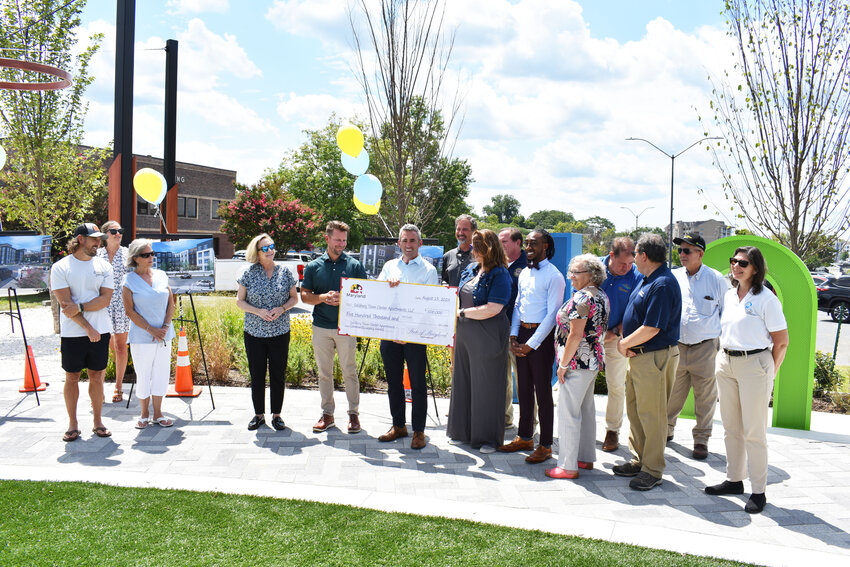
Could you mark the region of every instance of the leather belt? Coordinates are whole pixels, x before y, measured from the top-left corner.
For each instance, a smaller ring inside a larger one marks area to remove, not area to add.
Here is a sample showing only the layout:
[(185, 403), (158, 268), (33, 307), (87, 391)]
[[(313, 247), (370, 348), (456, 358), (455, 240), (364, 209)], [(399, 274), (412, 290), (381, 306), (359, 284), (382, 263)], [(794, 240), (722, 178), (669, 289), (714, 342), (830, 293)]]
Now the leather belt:
[(748, 356), (760, 353), (768, 350), (768, 348), (764, 348), (746, 351), (725, 349), (724, 347), (724, 351), (728, 356), (737, 357)]
[(644, 346), (637, 346), (635, 347), (630, 347), (629, 350), (631, 350), (637, 354), (641, 354), (663, 350), (672, 348), (670, 346), (666, 346), (650, 350), (649, 350)]
[(532, 323), (522, 322), (521, 321), (520, 326), (526, 329), (535, 329), (540, 326), (540, 323)]
[(707, 342), (715, 340), (713, 339), (715, 338), (710, 338), (704, 340), (697, 343), (689, 344), (680, 342), (679, 344), (683, 346), (690, 347), (692, 347), (700, 345)]

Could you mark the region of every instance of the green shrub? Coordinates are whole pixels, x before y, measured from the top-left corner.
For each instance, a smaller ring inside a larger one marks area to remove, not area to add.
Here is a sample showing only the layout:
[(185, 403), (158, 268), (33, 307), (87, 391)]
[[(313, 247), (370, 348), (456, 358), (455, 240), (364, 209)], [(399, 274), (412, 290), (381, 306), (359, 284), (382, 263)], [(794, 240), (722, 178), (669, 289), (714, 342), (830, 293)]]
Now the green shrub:
[(608, 393), (607, 383), (605, 375), (605, 371), (599, 371), (595, 379), (594, 394), (599, 395), (607, 395)]
[(835, 362), (831, 354), (822, 352), (818, 349), (815, 354), (814, 385), (813, 389), (815, 397), (827, 397), (829, 393), (833, 392), (837, 390), (841, 379), (841, 371), (835, 367)]

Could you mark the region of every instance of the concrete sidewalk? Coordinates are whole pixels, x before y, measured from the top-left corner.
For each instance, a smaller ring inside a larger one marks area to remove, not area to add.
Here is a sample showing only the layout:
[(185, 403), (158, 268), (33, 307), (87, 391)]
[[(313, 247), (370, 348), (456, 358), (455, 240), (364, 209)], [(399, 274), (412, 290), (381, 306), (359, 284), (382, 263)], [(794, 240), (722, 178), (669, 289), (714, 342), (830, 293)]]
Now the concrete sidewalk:
[[(719, 413), (706, 462), (691, 459), (690, 420), (681, 420), (674, 441), (668, 445), (664, 485), (645, 493), (629, 490), (628, 479), (613, 476), (611, 466), (629, 457), (625, 445), (613, 454), (598, 451), (595, 471), (583, 471), (578, 481), (549, 480), (543, 473), (551, 464), (527, 465), (521, 454), (483, 455), (467, 446), (450, 446), (444, 432), (449, 400), (438, 400), (438, 412), (429, 404), (428, 445), (422, 452), (409, 450), (409, 438), (385, 445), (375, 439), (391, 425), (385, 395), (361, 395), (362, 433), (352, 436), (337, 428), (323, 434), (312, 434), (312, 425), (321, 414), (317, 391), (287, 390), (284, 405), (285, 432), (264, 427), (253, 433), (245, 429), (252, 415), (249, 389), (214, 387), (215, 411), (207, 389), (196, 399), (166, 399), (163, 411), (177, 420), (173, 428), (134, 429), (138, 404), (106, 404), (103, 415), (114, 436), (104, 440), (93, 436), (86, 387), (79, 396), (81, 440), (66, 444), (60, 439), (68, 424), (62, 394), (63, 374), (59, 366), (58, 338), (37, 321), (43, 315), (34, 310), (25, 314), (28, 338), (33, 346), (41, 380), (50, 384), (37, 407), (34, 395), (17, 393), (23, 381), (23, 348), (20, 335), (3, 334), (0, 345), (0, 479), (83, 480), (117, 485), (206, 490), (333, 502), (383, 510), (452, 517), (772, 565), (849, 565), (850, 557), (850, 417), (815, 413), (811, 432), (769, 429), (770, 460), (768, 504), (763, 514), (752, 516), (742, 511), (747, 497), (708, 497), (702, 489), (725, 479), (725, 459)], [(598, 440), (603, 437), (605, 397), (597, 397)], [(337, 421), (345, 426), (345, 394), (337, 392)]]

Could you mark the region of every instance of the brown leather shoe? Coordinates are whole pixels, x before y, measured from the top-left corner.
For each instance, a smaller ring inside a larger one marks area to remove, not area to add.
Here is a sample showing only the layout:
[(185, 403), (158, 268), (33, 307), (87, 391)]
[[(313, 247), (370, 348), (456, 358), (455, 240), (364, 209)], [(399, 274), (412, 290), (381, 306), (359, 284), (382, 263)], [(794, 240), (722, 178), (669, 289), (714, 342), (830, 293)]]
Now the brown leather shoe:
[(607, 431), (602, 447), (602, 450), (606, 452), (612, 452), (618, 449), (619, 445), (618, 432), (614, 431)]
[(385, 434), (378, 437), (378, 441), (383, 442), (390, 442), (400, 438), (407, 437), (408, 433), (406, 426), (398, 427), (392, 426)]
[(411, 442), (411, 449), (418, 450), (423, 449), (426, 445), (426, 439), (423, 431), (414, 431)]
[(547, 448), (539, 444), (532, 454), (526, 457), (525, 461), (530, 464), (536, 464), (541, 463), (550, 458), (552, 454), (551, 448)]
[(315, 425), (313, 427), (313, 432), (316, 433), (325, 432), (329, 428), (334, 426), (334, 420), (333, 416), (326, 414), (322, 414), (322, 415)]
[(500, 446), (496, 449), (501, 452), (514, 452), (524, 450), (534, 450), (534, 442), (532, 439), (528, 440), (523, 440), (521, 437), (517, 436), (509, 443)]
[(347, 429), (349, 434), (355, 434), (360, 432), (361, 428), (358, 415), (354, 414), (349, 414), (349, 421)]
[(707, 445), (703, 444), (695, 444), (693, 451), (693, 458), (697, 460), (705, 460), (708, 456), (708, 452)]

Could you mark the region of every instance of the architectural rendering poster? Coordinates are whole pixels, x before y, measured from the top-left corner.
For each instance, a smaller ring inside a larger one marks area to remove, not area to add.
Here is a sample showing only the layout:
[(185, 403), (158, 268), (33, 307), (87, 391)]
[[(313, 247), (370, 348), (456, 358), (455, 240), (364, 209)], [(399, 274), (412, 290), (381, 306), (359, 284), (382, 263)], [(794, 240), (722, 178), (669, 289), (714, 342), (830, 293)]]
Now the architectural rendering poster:
[[(385, 262), (392, 259), (401, 257), (401, 250), (396, 241), (391, 239), (386, 243), (374, 243), (377, 238), (370, 238), (368, 243), (362, 246), (360, 252), (360, 260), (364, 267), (370, 280), (378, 277), (382, 269)], [(423, 244), (419, 250), (419, 254), (433, 264), (437, 270), (439, 275), (441, 273), (444, 250), (442, 246), (436, 245), (427, 245)]]
[(52, 236), (29, 234), (16, 234), (0, 232), (0, 289), (14, 288), (19, 290), (23, 289), (44, 290), (48, 289), (51, 246)]
[(212, 237), (207, 238), (192, 238), (158, 241), (153, 242), (154, 261), (153, 268), (165, 271), (169, 277), (169, 285), (174, 293), (199, 292), (214, 291), (214, 275), (215, 257)]

